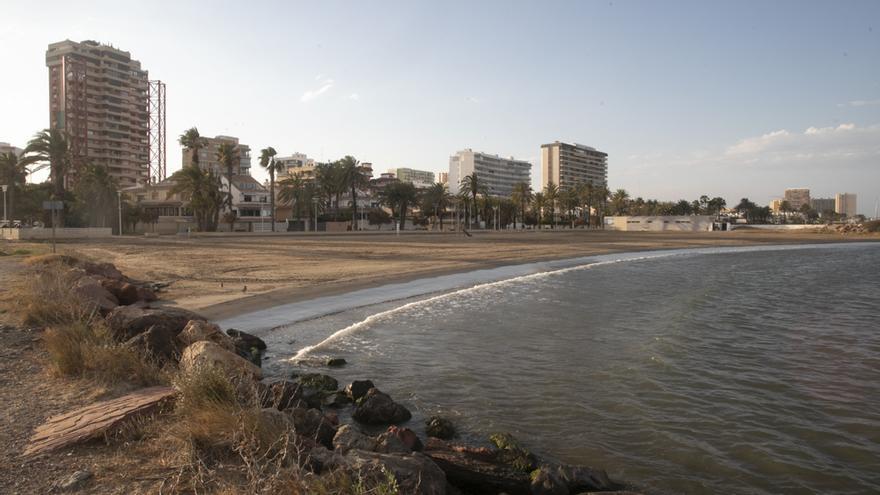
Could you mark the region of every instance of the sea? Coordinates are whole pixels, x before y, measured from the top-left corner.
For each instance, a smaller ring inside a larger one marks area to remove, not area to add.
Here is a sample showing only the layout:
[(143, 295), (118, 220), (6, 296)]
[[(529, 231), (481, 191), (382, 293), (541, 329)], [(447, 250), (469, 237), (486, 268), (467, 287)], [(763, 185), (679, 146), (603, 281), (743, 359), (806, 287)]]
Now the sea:
[[(415, 413), (409, 427), (422, 432), (422, 420), (435, 414), (453, 419), (465, 442), (481, 444), (491, 432), (510, 432), (537, 454), (554, 461), (595, 467), (650, 494), (825, 494), (880, 494), (880, 242), (812, 245), (690, 249), (616, 254), (497, 268), (415, 281), (282, 306), (220, 323), (261, 334), (270, 346), (264, 365), (267, 374), (279, 377), (304, 370), (328, 372), (343, 382), (367, 378)], [(345, 358), (347, 365), (329, 371), (321, 365), (329, 357)]]

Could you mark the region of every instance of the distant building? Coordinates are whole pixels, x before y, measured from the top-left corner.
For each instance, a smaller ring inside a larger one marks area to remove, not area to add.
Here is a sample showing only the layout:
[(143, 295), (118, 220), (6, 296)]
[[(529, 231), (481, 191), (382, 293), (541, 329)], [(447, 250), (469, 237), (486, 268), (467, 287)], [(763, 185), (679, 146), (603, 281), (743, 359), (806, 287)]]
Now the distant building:
[(799, 211), (803, 205), (810, 205), (810, 190), (806, 188), (795, 188), (793, 189), (786, 189), (784, 195), (784, 201), (788, 202), (793, 211)]
[(607, 154), (586, 145), (557, 142), (542, 145), (542, 184), (542, 189), (551, 182), (558, 186), (560, 190), (573, 188), (581, 184), (591, 184), (603, 187), (607, 185)]
[[(250, 175), (251, 159), (249, 146), (240, 143), (238, 138), (234, 137), (221, 135), (213, 138), (202, 138), (205, 142), (205, 146), (199, 150), (199, 167), (206, 171), (212, 171), (218, 175), (225, 175), (227, 172), (226, 167), (219, 163), (217, 159), (217, 153), (221, 144), (227, 143), (237, 146), (239, 155), (239, 161), (234, 168), (233, 175)], [(192, 153), (186, 149), (182, 149), (182, 163), (184, 167), (188, 166), (192, 164)]]
[(857, 215), (857, 195), (853, 193), (838, 193), (835, 198), (835, 212), (839, 214), (844, 215), (849, 218), (851, 218)]
[(23, 149), (16, 147), (4, 142), (0, 142), (0, 154), (10, 153), (11, 152), (18, 156), (21, 156)]
[(487, 187), (489, 195), (499, 197), (510, 197), (516, 184), (522, 182), (530, 184), (531, 180), (530, 175), (532, 164), (526, 161), (517, 160), (512, 157), (505, 158), (480, 152), (475, 152), (470, 149), (465, 149), (450, 157), (448, 178), (449, 192), (456, 195), (459, 191), (459, 184), (464, 177), (476, 173), (478, 180)]
[(836, 211), (836, 203), (835, 198), (811, 198), (810, 205), (813, 210), (817, 212), (820, 216), (827, 212), (832, 212), (832, 213)]
[(280, 163), (284, 167), (284, 171), (278, 175), (298, 175), (304, 179), (309, 180), (313, 179), (316, 164), (314, 160), (310, 158), (305, 154), (301, 153), (295, 153), (289, 156), (279, 157), (275, 157), (276, 163)]
[(605, 227), (611, 230), (624, 231), (709, 231), (713, 230), (714, 216), (702, 215), (690, 215), (686, 216), (609, 216), (605, 217)]
[(437, 181), (440, 183), (444, 184), (448, 184), (448, 172), (439, 172), (437, 175)]
[(66, 180), (74, 180), (79, 170), (87, 164), (106, 166), (111, 176), (123, 187), (133, 186), (148, 179), (150, 171), (149, 131), (150, 125), (148, 72), (142, 69), (139, 61), (133, 60), (128, 52), (90, 40), (78, 42), (67, 40), (48, 45), (44, 60), (49, 71), (50, 128), (66, 131), (71, 147), (71, 166)]
[(779, 214), (781, 211), (782, 202), (785, 200), (779, 199), (774, 199), (770, 202), (769, 206), (773, 214)]
[(417, 170), (409, 168), (395, 168), (388, 171), (394, 173), (399, 181), (412, 183), (417, 187), (427, 187), (434, 183), (435, 173), (430, 171)]

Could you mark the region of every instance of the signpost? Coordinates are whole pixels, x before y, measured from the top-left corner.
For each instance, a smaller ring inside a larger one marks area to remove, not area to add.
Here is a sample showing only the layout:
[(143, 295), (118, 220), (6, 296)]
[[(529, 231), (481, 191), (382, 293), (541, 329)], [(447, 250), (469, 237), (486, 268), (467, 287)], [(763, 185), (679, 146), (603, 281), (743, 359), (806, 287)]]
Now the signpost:
[(56, 254), (56, 211), (60, 211), (64, 209), (64, 205), (63, 201), (43, 201), (43, 210), (48, 210), (51, 212), (52, 224), (52, 252)]
[(6, 226), (7, 218), (7, 205), (6, 194), (8, 187), (8, 185), (0, 185), (0, 188), (2, 188), (3, 196), (3, 218), (4, 226)]

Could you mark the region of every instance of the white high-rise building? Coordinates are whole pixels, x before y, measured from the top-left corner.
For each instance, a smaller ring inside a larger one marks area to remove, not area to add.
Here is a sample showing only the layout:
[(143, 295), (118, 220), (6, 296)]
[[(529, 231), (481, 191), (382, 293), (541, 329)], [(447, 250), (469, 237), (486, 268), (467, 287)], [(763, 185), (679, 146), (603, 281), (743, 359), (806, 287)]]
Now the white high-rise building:
[(596, 186), (607, 186), (607, 154), (591, 147), (579, 144), (570, 144), (558, 141), (542, 145), (542, 188), (553, 182), (561, 190), (572, 189), (581, 184), (592, 184)]
[(460, 181), (465, 177), (475, 173), (480, 181), (487, 187), (489, 195), (499, 197), (510, 197), (516, 184), (522, 182), (531, 183), (530, 175), (532, 164), (526, 161), (516, 159), (512, 157), (507, 158), (474, 151), (470, 149), (464, 149), (449, 158), (448, 188), (451, 194), (458, 194)]

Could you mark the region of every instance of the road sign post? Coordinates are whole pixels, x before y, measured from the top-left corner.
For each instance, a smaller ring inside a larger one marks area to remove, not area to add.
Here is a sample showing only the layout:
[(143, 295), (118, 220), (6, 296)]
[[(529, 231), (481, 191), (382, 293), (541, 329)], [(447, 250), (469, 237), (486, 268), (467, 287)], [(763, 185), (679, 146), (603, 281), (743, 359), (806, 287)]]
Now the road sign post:
[(49, 210), (51, 215), (52, 227), (52, 252), (56, 254), (56, 217), (57, 219), (56, 211), (63, 210), (64, 206), (63, 201), (43, 201), (43, 210)]

